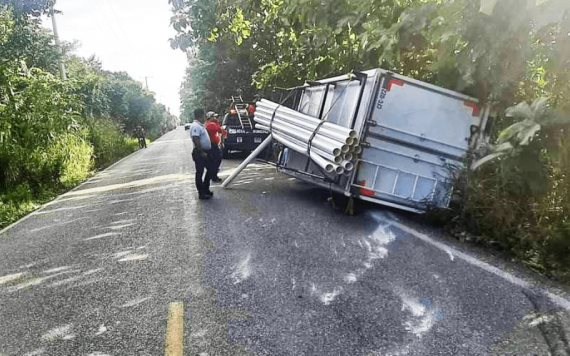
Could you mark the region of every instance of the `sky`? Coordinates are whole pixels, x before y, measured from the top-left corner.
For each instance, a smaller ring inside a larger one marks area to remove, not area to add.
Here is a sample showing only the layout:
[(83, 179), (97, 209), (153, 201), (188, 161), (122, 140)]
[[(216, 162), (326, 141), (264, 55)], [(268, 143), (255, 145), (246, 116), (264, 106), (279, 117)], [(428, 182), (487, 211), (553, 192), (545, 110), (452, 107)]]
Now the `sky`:
[[(179, 91), (186, 65), (186, 56), (182, 51), (171, 49), (168, 39), (175, 36), (175, 31), (170, 26), (171, 11), (167, 0), (57, 0), (55, 8), (63, 13), (56, 16), (60, 38), (65, 41), (78, 41), (80, 46), (74, 53), (83, 57), (88, 57), (93, 54), (102, 61), (104, 69), (114, 71), (126, 71), (135, 79), (144, 83), (147, 76), (149, 89), (156, 93), (157, 101), (167, 106), (173, 114), (180, 115)], [(51, 28), (51, 19), (44, 19), (44, 25)]]

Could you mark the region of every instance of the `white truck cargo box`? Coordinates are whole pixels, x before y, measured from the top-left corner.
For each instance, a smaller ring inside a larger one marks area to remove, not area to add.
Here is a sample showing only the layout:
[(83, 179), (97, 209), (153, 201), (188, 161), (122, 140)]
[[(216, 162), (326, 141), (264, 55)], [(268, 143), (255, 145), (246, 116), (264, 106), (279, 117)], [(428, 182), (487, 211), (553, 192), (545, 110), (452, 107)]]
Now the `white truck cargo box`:
[(349, 175), (337, 176), (328, 176), (306, 156), (291, 150), (284, 152), (277, 163), (282, 172), (349, 196), (411, 211), (422, 212), (429, 206), (448, 207), (451, 195), (454, 171), (463, 166), (465, 157), (481, 137), (487, 120), (488, 110), (481, 110), (477, 99), (455, 92), (380, 69), (375, 69), (310, 83), (293, 89), (295, 93), (283, 104), (303, 113), (356, 130), (363, 148), (357, 160), (357, 166)]

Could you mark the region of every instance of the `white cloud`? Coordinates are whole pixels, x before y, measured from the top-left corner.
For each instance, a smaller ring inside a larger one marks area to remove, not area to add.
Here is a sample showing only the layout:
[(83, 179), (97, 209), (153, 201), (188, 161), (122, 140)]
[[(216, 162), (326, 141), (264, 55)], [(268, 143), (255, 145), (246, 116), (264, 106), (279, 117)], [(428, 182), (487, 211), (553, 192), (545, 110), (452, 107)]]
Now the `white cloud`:
[[(174, 114), (179, 114), (179, 96), (178, 91), (183, 78), (186, 65), (186, 56), (181, 50), (172, 50), (168, 40), (174, 36), (175, 32), (170, 26), (171, 11), (167, 0), (58, 0), (55, 8), (63, 13), (57, 16), (58, 28), (61, 39), (67, 41), (79, 40), (81, 46), (75, 53), (86, 58), (94, 53), (102, 61), (105, 69), (115, 71), (125, 71), (142, 83), (147, 76), (149, 89), (156, 93), (157, 100), (169, 107)], [(51, 27), (51, 21), (44, 21), (46, 27)]]

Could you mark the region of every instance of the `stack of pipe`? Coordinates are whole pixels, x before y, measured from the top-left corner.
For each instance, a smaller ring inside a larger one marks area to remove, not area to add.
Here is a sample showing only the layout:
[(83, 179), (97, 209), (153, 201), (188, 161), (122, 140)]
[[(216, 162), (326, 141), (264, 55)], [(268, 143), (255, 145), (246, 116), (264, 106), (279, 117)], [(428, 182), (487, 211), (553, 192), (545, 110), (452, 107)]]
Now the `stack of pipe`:
[(256, 128), (271, 132), (273, 138), (285, 146), (295, 151), (310, 157), (313, 162), (329, 173), (344, 174), (351, 172), (354, 168), (354, 162), (361, 150), (356, 131), (330, 122), (323, 122), (317, 118), (277, 104), (268, 100), (263, 99), (257, 102), (255, 116)]

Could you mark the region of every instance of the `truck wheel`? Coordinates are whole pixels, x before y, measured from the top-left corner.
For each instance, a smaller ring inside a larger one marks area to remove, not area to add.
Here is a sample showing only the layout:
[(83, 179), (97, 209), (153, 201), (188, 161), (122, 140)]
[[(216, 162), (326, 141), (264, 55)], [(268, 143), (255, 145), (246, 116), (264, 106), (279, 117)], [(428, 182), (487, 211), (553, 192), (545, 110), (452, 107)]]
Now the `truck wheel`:
[(269, 161), (272, 161), (273, 159), (273, 154), (274, 150), (273, 149), (273, 145), (269, 145), (262, 153), (263, 158)]
[(351, 197), (347, 197), (342, 194), (337, 193), (333, 192), (328, 200), (332, 204), (333, 209), (338, 210), (342, 210), (346, 215), (353, 216), (358, 214), (355, 198)]

